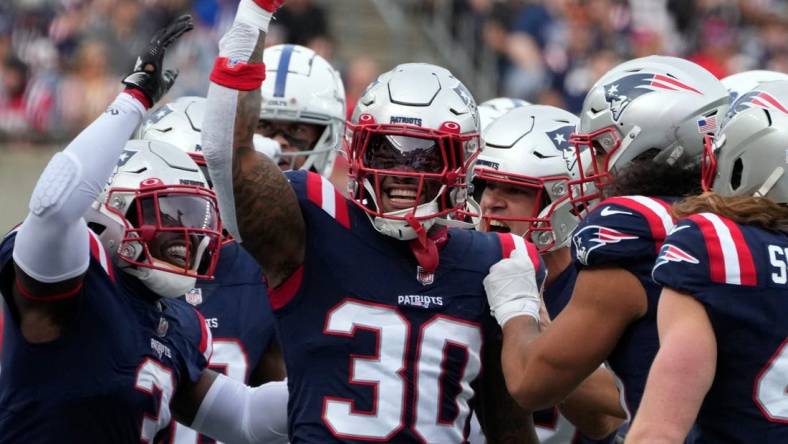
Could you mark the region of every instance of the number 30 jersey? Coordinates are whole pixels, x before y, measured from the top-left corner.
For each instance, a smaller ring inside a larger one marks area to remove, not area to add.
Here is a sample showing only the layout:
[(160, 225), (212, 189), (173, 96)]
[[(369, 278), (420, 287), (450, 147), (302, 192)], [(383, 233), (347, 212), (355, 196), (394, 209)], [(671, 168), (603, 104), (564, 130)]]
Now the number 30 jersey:
[(0, 380), (0, 443), (159, 443), (171, 416), (169, 404), (180, 381), (197, 381), (205, 367), (211, 351), (211, 337), (204, 320), (194, 308), (179, 300), (160, 299), (140, 282), (113, 266), (96, 237), (90, 236), (92, 257), (76, 302), (74, 314), (57, 339), (43, 344), (31, 344), (22, 336), (12, 294), (15, 277), (12, 254), (16, 233), (11, 233), (0, 243), (0, 291), (5, 299), (2, 369)]
[(705, 307), (717, 340), (717, 367), (714, 381), (697, 417), (698, 432), (695, 443), (788, 443), (788, 235), (734, 223), (730, 220), (712, 213), (701, 213), (680, 221), (666, 240), (653, 269), (654, 279), (662, 285), (692, 295)]
[(270, 295), (288, 371), (289, 399), (289, 434), (292, 443), (364, 442), (369, 441), (461, 443), (466, 440), (474, 395), (472, 384), (482, 372), (481, 351), (485, 338), (497, 333), (497, 325), (490, 315), (482, 283), (491, 266), (516, 248), (526, 248), (535, 262), (539, 260), (535, 248), (516, 236), (449, 229), (448, 239), (440, 251), (440, 265), (433, 275), (421, 272), (407, 243), (376, 232), (365, 213), (339, 194), (327, 180), (314, 173), (298, 171), (287, 174), (297, 195), (306, 224), (306, 256), (302, 267)]

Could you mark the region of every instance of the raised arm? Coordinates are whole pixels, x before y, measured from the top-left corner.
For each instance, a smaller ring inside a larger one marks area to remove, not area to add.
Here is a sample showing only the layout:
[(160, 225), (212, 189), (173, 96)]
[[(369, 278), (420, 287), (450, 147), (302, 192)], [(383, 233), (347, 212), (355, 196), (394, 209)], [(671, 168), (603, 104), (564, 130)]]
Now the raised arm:
[(98, 119), (81, 132), (63, 151), (56, 154), (45, 168), (31, 196), (28, 214), (18, 231), (14, 246), (13, 256), (17, 275), (15, 299), (22, 316), (22, 328), (27, 337), (29, 330), (37, 335), (35, 339), (43, 341), (57, 336), (57, 322), (31, 326), (26, 319), (26, 313), (40, 312), (34, 319), (51, 318), (53, 308), (47, 303), (68, 299), (78, 293), (90, 260), (88, 227), (82, 217), (103, 189), (128, 139), (141, 120), (146, 109), (159, 99), (173, 83), (177, 73), (163, 70), (162, 61), (166, 48), (193, 25), (189, 16), (183, 16), (156, 34), (143, 54), (139, 57), (132, 73), (122, 81), (127, 87)]
[(203, 149), (214, 187), (219, 199), (221, 214), (226, 227), (263, 268), (270, 287), (277, 287), (303, 263), (305, 242), (305, 226), (296, 195), (277, 165), (254, 150), (253, 137), (260, 110), (260, 85), (266, 72), (261, 59), (265, 35), (273, 12), (282, 4), (283, 0), (241, 0), (233, 25), (220, 41), (218, 57), (212, 73), (203, 128)]

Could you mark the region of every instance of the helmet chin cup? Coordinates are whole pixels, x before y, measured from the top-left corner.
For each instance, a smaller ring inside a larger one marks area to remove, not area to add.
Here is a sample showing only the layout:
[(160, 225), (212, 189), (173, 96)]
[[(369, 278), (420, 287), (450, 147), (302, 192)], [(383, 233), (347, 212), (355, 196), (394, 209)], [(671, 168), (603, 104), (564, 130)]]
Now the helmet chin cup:
[[(162, 269), (156, 269), (144, 267), (127, 267), (124, 271), (137, 278), (150, 290), (158, 296), (166, 298), (176, 298), (181, 296), (196, 286), (196, 277), (165, 271)], [(165, 263), (162, 262), (158, 265), (163, 268)]]
[[(394, 238), (400, 240), (412, 240), (417, 238), (418, 234), (416, 228), (414, 228), (413, 223), (419, 223), (426, 232), (435, 224), (437, 218), (424, 218), (424, 216), (428, 216), (438, 212), (438, 206), (435, 200), (416, 207), (415, 212), (411, 209), (405, 209), (392, 212), (384, 213), (378, 216), (368, 215), (371, 219), (374, 228), (380, 233)], [(412, 217), (407, 217), (412, 214)]]

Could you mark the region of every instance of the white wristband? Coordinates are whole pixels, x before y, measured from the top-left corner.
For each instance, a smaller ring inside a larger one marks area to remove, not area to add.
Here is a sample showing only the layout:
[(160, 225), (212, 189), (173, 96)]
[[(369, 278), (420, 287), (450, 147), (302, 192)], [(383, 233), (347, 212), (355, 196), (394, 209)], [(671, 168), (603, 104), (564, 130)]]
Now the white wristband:
[(238, 7), (235, 19), (236, 22), (243, 23), (256, 28), (267, 34), (273, 14), (259, 6), (253, 0), (241, 0)]

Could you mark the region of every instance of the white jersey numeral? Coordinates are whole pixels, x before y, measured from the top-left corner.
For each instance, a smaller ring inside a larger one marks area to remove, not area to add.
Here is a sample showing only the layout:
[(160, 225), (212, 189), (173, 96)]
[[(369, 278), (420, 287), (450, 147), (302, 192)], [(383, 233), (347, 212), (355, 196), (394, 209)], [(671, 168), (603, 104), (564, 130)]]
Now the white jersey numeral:
[[(353, 337), (358, 329), (376, 332), (378, 345), (376, 355), (350, 355), (350, 383), (375, 387), (372, 412), (357, 411), (353, 399), (330, 396), (324, 397), (323, 421), (337, 437), (365, 440), (389, 440), (405, 426), (405, 405), (407, 389), (413, 391), (415, 400), (413, 431), (426, 442), (463, 442), (465, 424), (470, 413), (469, 401), (475, 394), (470, 384), (479, 374), (481, 367), (482, 332), (478, 325), (438, 315), (423, 325), (419, 334), (415, 368), (415, 380), (409, 384), (403, 376), (407, 365), (407, 348), (411, 331), (410, 323), (393, 307), (365, 302), (346, 300), (328, 313), (324, 334)], [(466, 357), (463, 368), (454, 370), (459, 377), (460, 390), (453, 400), (443, 399), (447, 396), (441, 384), (446, 372), (446, 352), (449, 347), (464, 349)], [(442, 419), (442, 406), (450, 402), (456, 403), (456, 416), (452, 419)]]
[(155, 416), (145, 414), (143, 420), (140, 440), (144, 443), (149, 443), (153, 441), (157, 433), (169, 424), (171, 417), (170, 408), (169, 408), (175, 386), (172, 371), (154, 360), (147, 358), (138, 369), (135, 384), (135, 388), (151, 396), (156, 396), (156, 391), (160, 392), (160, 397), (159, 402)]
[[(246, 382), (247, 371), (249, 367), (247, 354), (239, 340), (227, 338), (213, 338), (213, 352), (209, 363), (209, 367), (224, 374), (232, 379)], [(195, 444), (202, 442), (199, 438), (199, 433), (179, 423), (176, 423), (173, 438), (173, 444)]]
[(769, 245), (768, 249), (771, 265), (777, 269), (776, 272), (771, 272), (771, 277), (774, 283), (779, 284), (784, 284), (788, 283), (788, 264), (786, 264), (786, 260), (788, 260), (788, 248), (784, 249), (782, 247), (774, 245)]
[(762, 370), (755, 383), (755, 402), (769, 421), (783, 423), (788, 423), (788, 338), (782, 344), (775, 354), (772, 357), (764, 370)]

